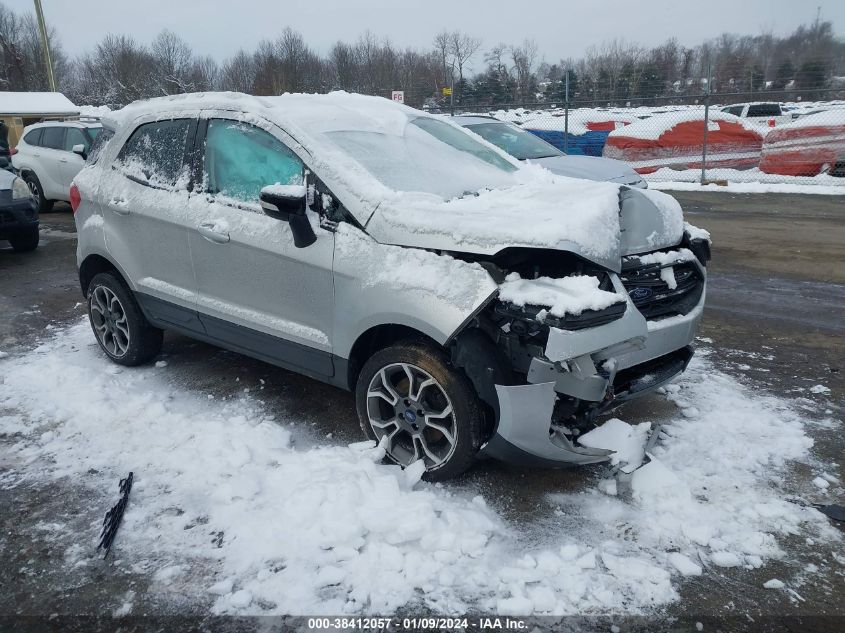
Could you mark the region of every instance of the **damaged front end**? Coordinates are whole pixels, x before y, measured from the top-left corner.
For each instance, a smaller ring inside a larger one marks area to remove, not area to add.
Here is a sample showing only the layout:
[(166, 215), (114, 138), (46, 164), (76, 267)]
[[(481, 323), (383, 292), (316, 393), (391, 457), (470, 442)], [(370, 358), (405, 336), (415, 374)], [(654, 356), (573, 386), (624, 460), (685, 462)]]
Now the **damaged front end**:
[(552, 281), (575, 276), (594, 277), (593, 284), (604, 293), (615, 293), (619, 300), (601, 308), (551, 313), (547, 306), (507, 301), (504, 291), (477, 315), (472, 327), (465, 328), (452, 342), (453, 363), (465, 369), (481, 397), (494, 412), (495, 424), (483, 453), (503, 460), (538, 466), (558, 466), (608, 461), (611, 451), (578, 445), (578, 437), (595, 427), (598, 416), (629, 400), (651, 392), (684, 371), (692, 356), (691, 344), (703, 310), (709, 245), (685, 232), (682, 242), (673, 248), (623, 257), (620, 272), (611, 271), (570, 253), (524, 249), (506, 251), (481, 263), (500, 286), (516, 273), (520, 278)]

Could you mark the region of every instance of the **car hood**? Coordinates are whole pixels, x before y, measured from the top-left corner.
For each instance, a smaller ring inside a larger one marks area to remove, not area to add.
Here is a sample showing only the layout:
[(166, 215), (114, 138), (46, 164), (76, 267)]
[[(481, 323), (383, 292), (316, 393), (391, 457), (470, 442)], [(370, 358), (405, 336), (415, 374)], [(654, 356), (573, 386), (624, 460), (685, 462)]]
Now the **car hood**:
[(365, 226), (368, 233), (379, 243), (446, 251), (491, 255), (511, 247), (529, 247), (569, 251), (614, 271), (621, 270), (621, 256), (676, 246), (683, 237), (683, 218), (680, 206), (672, 197), (661, 192), (629, 188), (606, 182), (597, 182), (556, 176), (537, 166), (530, 165), (520, 171), (520, 183), (507, 189), (487, 190), (450, 200), (427, 194), (399, 193), (382, 201)]
[(641, 182), (642, 178), (625, 162), (609, 158), (574, 155), (565, 155), (534, 159), (530, 162), (539, 164), (558, 175), (591, 180), (615, 182), (622, 184), (633, 184)]

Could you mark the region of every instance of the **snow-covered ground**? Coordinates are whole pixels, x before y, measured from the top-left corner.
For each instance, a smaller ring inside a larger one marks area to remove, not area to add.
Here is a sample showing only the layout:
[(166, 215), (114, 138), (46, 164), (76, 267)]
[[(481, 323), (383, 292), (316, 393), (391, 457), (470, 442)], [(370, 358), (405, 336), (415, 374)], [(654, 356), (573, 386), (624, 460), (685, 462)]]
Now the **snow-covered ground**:
[(650, 188), (667, 191), (718, 191), (736, 193), (809, 193), (821, 195), (845, 195), (845, 178), (823, 174), (812, 177), (783, 176), (763, 173), (757, 168), (742, 170), (723, 168), (711, 168), (706, 170), (706, 178), (711, 184), (701, 185), (701, 169), (677, 170), (662, 168), (655, 172), (643, 176), (648, 183)]
[[(613, 479), (610, 469), (578, 493), (550, 494), (537, 529), (511, 525), (497, 509), (497, 498), (486, 498), (466, 486), (434, 485), (420, 481), (418, 468), (403, 470), (381, 463), (382, 450), (368, 443), (340, 446), (314, 440), (271, 411), (261, 400), (263, 385), (245, 385), (240, 397), (223, 400), (181, 382), (166, 364), (126, 370), (105, 361), (85, 321), (54, 332), (32, 352), (0, 358), (0, 431), (11, 443), (12, 472), (0, 486), (66, 478), (116, 493), (118, 479), (133, 470), (137, 481), (114, 549), (115, 563), (152, 576), (154, 589), (212, 602), (215, 613), (390, 613), (407, 603), (451, 615), (468, 609), (505, 614), (637, 613), (675, 601), (683, 579), (727, 567), (759, 568), (787, 555), (782, 544), (789, 538), (812, 539), (818, 549), (841, 553), (842, 536), (804, 500), (842, 489), (835, 470), (816, 461), (801, 410), (785, 399), (767, 396), (722, 372), (707, 353), (699, 354), (684, 377), (663, 391), (676, 410), (662, 425), (650, 457), (643, 455), (649, 426), (609, 422), (587, 440), (590, 444), (619, 447), (621, 475)], [(65, 555), (68, 565), (92, 565), (99, 519)], [(791, 475), (798, 463), (827, 487)], [(791, 579), (770, 577), (768, 585), (789, 592)], [(130, 599), (121, 614), (133, 612)], [(103, 497), (104, 510), (115, 498)]]

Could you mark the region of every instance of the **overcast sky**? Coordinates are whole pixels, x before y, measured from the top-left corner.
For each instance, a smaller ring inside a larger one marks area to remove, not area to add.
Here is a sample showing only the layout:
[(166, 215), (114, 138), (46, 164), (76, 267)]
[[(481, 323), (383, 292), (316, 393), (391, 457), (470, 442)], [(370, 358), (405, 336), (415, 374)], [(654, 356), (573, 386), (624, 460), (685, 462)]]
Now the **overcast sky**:
[[(260, 39), (274, 37), (287, 25), (301, 32), (311, 47), (324, 54), (337, 39), (353, 41), (367, 28), (380, 37), (387, 36), (398, 47), (429, 48), (435, 33), (445, 28), (460, 29), (483, 39), (482, 50), (499, 42), (520, 43), (526, 36), (536, 40), (541, 56), (550, 63), (563, 58), (580, 56), (588, 46), (618, 37), (645, 45), (655, 45), (675, 35), (683, 45), (692, 46), (726, 31), (753, 35), (769, 30), (782, 35), (815, 18), (817, 7), (821, 7), (822, 18), (833, 22), (836, 33), (845, 36), (845, 0), (661, 0), (600, 0), (569, 2), (562, 0), (486, 0), (482, 3), (454, 0), (204, 0), (42, 0), (46, 20), (58, 30), (64, 49), (71, 54), (83, 53), (108, 33), (130, 34), (140, 41), (149, 42), (162, 28), (169, 28), (191, 44), (197, 53), (211, 55), (219, 61), (241, 48), (252, 50)], [(31, 0), (2, 0), (17, 11), (33, 9)]]

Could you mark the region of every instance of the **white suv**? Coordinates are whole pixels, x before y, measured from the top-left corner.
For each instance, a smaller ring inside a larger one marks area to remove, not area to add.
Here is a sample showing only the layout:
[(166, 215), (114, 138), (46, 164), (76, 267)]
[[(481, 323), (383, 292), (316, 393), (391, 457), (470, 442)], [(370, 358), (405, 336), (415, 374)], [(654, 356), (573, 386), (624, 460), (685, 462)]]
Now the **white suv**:
[(37, 202), (39, 212), (49, 211), (56, 200), (69, 201), (69, 190), (72, 180), (85, 164), (85, 159), (93, 141), (102, 129), (100, 122), (78, 120), (80, 121), (56, 121), (39, 123), (26, 127), (22, 137), (12, 154), (12, 163), (26, 182)]

